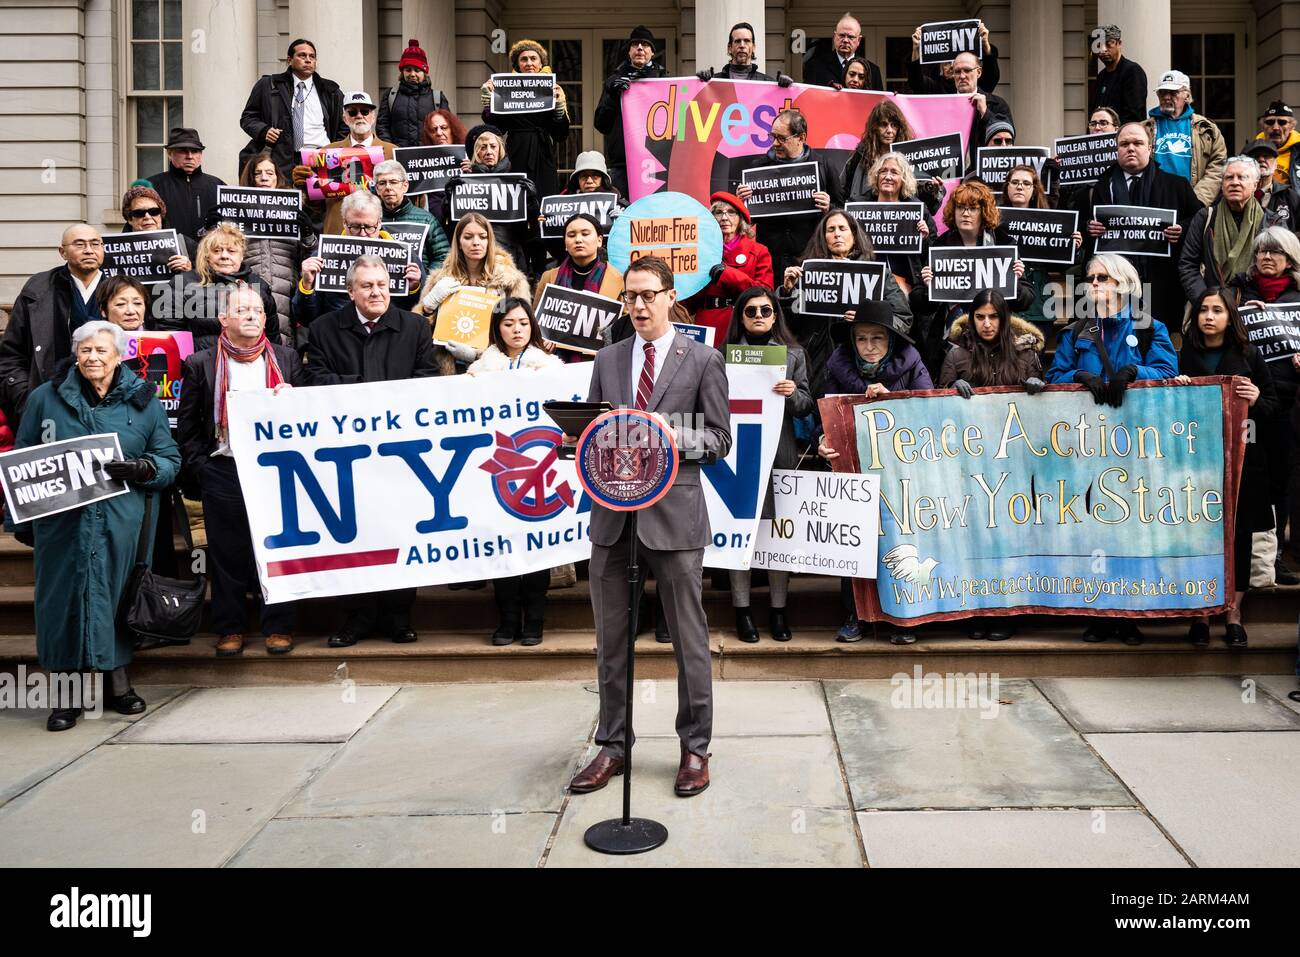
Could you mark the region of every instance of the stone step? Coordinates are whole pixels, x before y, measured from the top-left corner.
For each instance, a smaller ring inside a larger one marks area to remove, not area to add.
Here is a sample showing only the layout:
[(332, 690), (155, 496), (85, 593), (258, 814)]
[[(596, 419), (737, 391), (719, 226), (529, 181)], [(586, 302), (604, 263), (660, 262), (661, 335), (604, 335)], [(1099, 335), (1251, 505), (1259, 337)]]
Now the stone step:
[[(919, 666), (926, 672), (981, 672), (1008, 678), (1063, 676), (1227, 675), (1292, 672), (1296, 658), (1295, 624), (1263, 624), (1250, 627), (1250, 648), (1234, 651), (1221, 642), (1221, 625), (1212, 627), (1213, 643), (1201, 650), (1186, 642), (1186, 624), (1172, 623), (1142, 625), (1147, 641), (1134, 648), (1115, 642), (1092, 644), (1081, 641), (1079, 624), (1066, 619), (1026, 618), (1018, 635), (1004, 642), (970, 641), (962, 630), (937, 625), (920, 630), (917, 644), (899, 647), (877, 638), (846, 645), (835, 641), (832, 629), (800, 629), (789, 643), (774, 642), (765, 633), (758, 644), (741, 643), (730, 630), (712, 629), (710, 639), (715, 676), (721, 679), (844, 679), (889, 678)], [(141, 652), (130, 669), (135, 683), (228, 686), (317, 683), (348, 678), (364, 684), (513, 680), (595, 680), (596, 637), (592, 630), (548, 629), (542, 645), (491, 647), (486, 633), (454, 632), (424, 633), (416, 643), (401, 645), (373, 638), (346, 649), (329, 649), (324, 633), (301, 635), (292, 654), (270, 657), (259, 639), (250, 642), (242, 656), (216, 659), (213, 636), (201, 635), (190, 644)], [(645, 634), (637, 642), (637, 678), (672, 679), (677, 672), (672, 647)], [(36, 640), (31, 634), (0, 636), (0, 672), (36, 666)]]

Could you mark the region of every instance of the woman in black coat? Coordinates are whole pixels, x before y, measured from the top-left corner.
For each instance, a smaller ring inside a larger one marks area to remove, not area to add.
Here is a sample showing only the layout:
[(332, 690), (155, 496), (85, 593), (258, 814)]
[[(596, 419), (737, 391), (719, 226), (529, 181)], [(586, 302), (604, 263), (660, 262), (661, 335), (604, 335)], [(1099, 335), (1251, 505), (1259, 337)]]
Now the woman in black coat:
[[(1275, 413), (1276, 398), (1266, 361), (1250, 343), (1231, 294), (1213, 286), (1196, 298), (1190, 314), (1194, 318), (1179, 357), (1180, 375), (1172, 381), (1185, 385), (1197, 376), (1240, 376), (1233, 386), (1233, 394), (1248, 401), (1250, 408), (1246, 434), (1253, 434), (1254, 420), (1267, 420)], [(1273, 530), (1266, 445), (1261, 442), (1247, 442), (1238, 494), (1232, 559), (1236, 586), (1233, 602), (1226, 612), (1225, 641), (1232, 647), (1245, 648), (1248, 636), (1241, 622), (1241, 605), (1250, 575), (1253, 532)], [(1194, 620), (1189, 629), (1189, 639), (1203, 647), (1209, 642), (1209, 615)]]
[[(545, 248), (538, 236), (539, 206), (537, 188), (531, 179), (525, 178), (523, 182), (526, 215), (524, 221), (492, 224), (497, 246), (510, 254), (516, 266), (532, 280), (537, 278), (545, 264)], [(506, 153), (506, 145), (502, 130), (483, 124), (473, 128), (467, 133), (466, 144), (467, 159), (462, 163), (462, 172), (474, 174), (501, 174), (517, 172)], [(452, 175), (445, 186), (443, 203), (444, 231), (451, 237), (458, 223), (452, 219), (455, 196), (463, 182), (459, 175)]]
[[(1293, 558), (1300, 557), (1300, 468), (1300, 453), (1293, 444), (1289, 415), (1300, 389), (1300, 354), (1268, 363), (1277, 399), (1276, 415), (1264, 423), (1262, 437), (1269, 450), (1270, 493), (1275, 509), (1278, 550), (1276, 577), (1278, 584), (1300, 584), (1300, 577), (1283, 562), (1283, 549), (1288, 522), (1291, 529), (1290, 549)], [(1236, 294), (1238, 307), (1300, 304), (1300, 239), (1285, 227), (1273, 226), (1256, 235), (1253, 247), (1254, 261), (1248, 272), (1239, 273), (1229, 281), (1230, 288)]]
[(421, 145), (421, 136), (426, 116), (437, 109), (447, 109), (449, 105), (444, 91), (433, 89), (430, 81), (427, 56), (413, 37), (398, 63), (399, 81), (397, 85), (385, 91), (380, 99), (376, 129), (378, 137), (399, 147), (412, 147)]
[[(795, 420), (809, 414), (813, 408), (804, 353), (786, 325), (780, 304), (772, 291), (761, 286), (753, 286), (739, 296), (733, 309), (727, 343), (753, 346), (782, 345), (787, 347), (786, 376), (775, 384), (774, 391), (785, 398), (785, 408), (773, 468), (794, 469), (798, 463), (798, 450), (794, 427)], [(759, 634), (750, 609), (750, 569), (730, 571), (730, 578), (737, 633), (740, 640), (751, 643), (759, 641)], [(769, 569), (770, 631), (776, 641), (789, 641), (792, 636), (785, 614), (790, 572)], [(760, 517), (765, 520), (775, 517), (772, 485), (769, 479)]]
[[(555, 84), (555, 109), (543, 114), (505, 115), (494, 113), (491, 108), (492, 80), (488, 80), (481, 87), (483, 121), (504, 130), (508, 138), (508, 157), (515, 171), (525, 173), (544, 197), (559, 192), (557, 150), (568, 142), (570, 123), (565, 92), (558, 79)], [(508, 55), (513, 73), (551, 73), (548, 53), (543, 45), (530, 39), (520, 39), (511, 48)]]

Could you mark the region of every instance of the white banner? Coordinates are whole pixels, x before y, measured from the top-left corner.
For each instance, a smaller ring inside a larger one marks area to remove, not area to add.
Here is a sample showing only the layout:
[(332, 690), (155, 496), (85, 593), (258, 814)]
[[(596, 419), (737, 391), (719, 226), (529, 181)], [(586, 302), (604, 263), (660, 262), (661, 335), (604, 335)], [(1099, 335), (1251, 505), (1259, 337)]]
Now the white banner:
[(712, 544), (705, 550), (703, 565), (714, 568), (741, 569), (749, 567), (759, 520), (783, 419), (785, 398), (772, 390), (785, 375), (785, 366), (728, 364), (727, 369), (731, 410), (732, 447), (726, 459), (702, 468), (703, 484), (712, 533)]
[(773, 470), (774, 518), (760, 523), (754, 553), (753, 567), (795, 572), (875, 579), (879, 534), (879, 476), (874, 474), (814, 472), (813, 471)]
[[(230, 397), (231, 442), (246, 503), (263, 595), (272, 602), (511, 576), (589, 558), (589, 502), (576, 479), (573, 464), (554, 457), (560, 433), (540, 407), (547, 400), (585, 400), (592, 364), (577, 363), (542, 373), (503, 373), (285, 390), (277, 396), (263, 390), (234, 392)], [(771, 391), (782, 369), (730, 366), (733, 449), (728, 459), (706, 469), (705, 493), (716, 544), (706, 552), (705, 564), (729, 568), (746, 567), (777, 442), (784, 399)]]

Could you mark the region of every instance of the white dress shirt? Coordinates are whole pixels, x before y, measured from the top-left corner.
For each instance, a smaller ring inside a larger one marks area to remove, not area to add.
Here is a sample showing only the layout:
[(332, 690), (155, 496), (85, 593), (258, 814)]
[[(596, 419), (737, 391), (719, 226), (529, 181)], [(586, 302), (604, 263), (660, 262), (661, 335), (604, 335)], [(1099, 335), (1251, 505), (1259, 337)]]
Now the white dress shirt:
[[(670, 325), (668, 332), (652, 342), (654, 349), (654, 378), (656, 383), (663, 369), (677, 330)], [(646, 341), (638, 332), (634, 338), (632, 361), (632, 370), (631, 389), (632, 403), (635, 404), (638, 387), (644, 362), (644, 345)]]
[[(266, 365), (265, 354), (250, 362), (228, 361), (228, 392), (250, 390), (266, 390)], [(217, 447), (211, 455), (232, 457), (232, 453), (228, 441), (219, 438)]]
[[(314, 88), (314, 76), (304, 81), (293, 74), (294, 84), (290, 99), (292, 103), (297, 94), (298, 84), (305, 84), (304, 120), (304, 147), (323, 148), (331, 142), (329, 134), (325, 127), (323, 109), (320, 98), (316, 94)], [(289, 132), (292, 133), (292, 125)]]
[(89, 283), (84, 283), (73, 273), (69, 269), (69, 275), (82, 298), (83, 302), (88, 303), (93, 296), (103, 275), (102, 270), (96, 272), (94, 279)]

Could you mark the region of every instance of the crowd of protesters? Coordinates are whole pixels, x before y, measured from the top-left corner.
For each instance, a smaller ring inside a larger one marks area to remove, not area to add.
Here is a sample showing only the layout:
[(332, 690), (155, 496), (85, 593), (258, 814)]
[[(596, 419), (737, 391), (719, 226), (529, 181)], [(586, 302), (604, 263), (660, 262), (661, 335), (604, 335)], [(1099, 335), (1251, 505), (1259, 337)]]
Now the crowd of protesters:
[[(175, 228), (181, 245), (167, 263), (173, 282), (153, 287), (103, 273), (104, 241), (89, 224), (69, 225), (57, 250), (64, 264), (31, 277), (19, 295), (0, 345), (0, 442), (20, 447), (102, 431), (120, 435), (124, 460), (109, 467), (132, 494), (32, 523), (18, 533), (35, 544), (37, 632), (41, 663), (52, 671), (98, 670), (111, 674), (111, 702), (125, 714), (145, 709), (126, 676), (133, 643), (115, 617), (141, 521), (167, 515), (176, 494), (205, 519), (216, 655), (235, 656), (245, 649), (247, 595), (259, 593), (248, 522), (228, 439), (228, 391), (533, 371), (580, 358), (543, 339), (534, 308), (549, 283), (630, 302), (605, 248), (606, 225), (585, 212), (567, 220), (560, 240), (541, 238), (538, 200), (563, 192), (614, 192), (622, 209), (629, 185), (621, 99), (634, 81), (666, 75), (661, 42), (645, 27), (635, 28), (590, 120), (605, 137), (604, 150), (583, 152), (565, 181), (557, 166), (574, 117), (558, 82), (552, 111), (539, 115), (496, 115), (490, 80), (481, 86), (481, 115), (467, 128), (429, 78), (429, 59), (414, 38), (403, 52), (394, 85), (379, 92), (346, 91), (318, 73), (315, 46), (303, 38), (288, 46), (285, 72), (259, 79), (240, 118), (248, 139), (233, 177), (240, 185), (304, 191), (296, 238), (248, 240), (218, 209), (219, 178), (203, 170), (204, 145), (196, 128), (171, 130), (167, 171), (131, 185), (121, 202), (124, 232)], [(809, 145), (808, 119), (792, 108), (775, 115), (765, 164), (817, 163), (820, 184), (807, 213), (764, 220), (751, 214), (748, 184), (709, 197), (724, 243), (704, 289), (674, 305), (674, 318), (712, 328), (714, 344), (786, 345), (786, 372), (774, 388), (786, 405), (774, 466), (824, 468), (839, 455), (819, 429), (815, 400), (826, 395), (952, 389), (965, 399), (984, 387), (1018, 386), (1033, 397), (1050, 384), (1080, 384), (1097, 402), (1119, 407), (1132, 382), (1230, 374), (1262, 437), (1246, 453), (1231, 559), (1239, 586), (1226, 615), (1225, 640), (1234, 647), (1248, 643), (1240, 618), (1255, 532), (1273, 532), (1278, 544), (1271, 577), (1295, 585), (1300, 501), (1295, 431), (1300, 430), (1300, 355), (1266, 364), (1244, 334), (1242, 307), (1300, 303), (1300, 137), (1289, 105), (1270, 103), (1255, 137), (1234, 154), (1216, 124), (1195, 110), (1189, 77), (1175, 69), (1161, 72), (1150, 90), (1144, 68), (1125, 57), (1120, 28), (1105, 25), (1086, 131), (1116, 136), (1117, 160), (1093, 186), (1060, 190), (1033, 166), (1016, 166), (996, 189), (970, 174), (955, 185), (921, 175), (892, 146), (917, 136), (896, 104), (884, 100), (872, 111), (846, 164)], [(1015, 260), (1016, 297), (985, 289), (960, 306), (930, 300), (929, 248), (1013, 245), (999, 208), (1080, 210), (1073, 273), (1094, 307), (1094, 320), (1058, 321), (1050, 299), (1061, 274)], [(920, 64), (918, 29), (907, 76), (912, 93), (967, 95), (975, 112), (967, 170), (979, 146), (1015, 143), (1015, 119), (999, 87), (998, 51), (981, 23), (978, 49), (939, 67)], [(809, 259), (885, 262), (884, 296), (831, 321), (801, 313), (796, 289)], [(382, 259), (362, 255), (347, 270), (347, 293), (317, 291), (319, 235), (388, 238), (385, 223), (428, 226), (395, 295)], [(124, 333), (142, 328), (193, 334), (175, 433), (125, 353)], [(1174, 209), (1168, 259), (1097, 253), (1096, 205), (1113, 204)], [(331, 648), (374, 637), (412, 643), (414, 588), (340, 599)], [(840, 89), (880, 89), (881, 68), (861, 55), (862, 24), (847, 13), (805, 64), (805, 82)], [(499, 619), (491, 644), (542, 642), (549, 570), (493, 582)], [(923, 202), (921, 254), (878, 254), (845, 203), (913, 201)], [(486, 350), (433, 342), (430, 330), (444, 301), (467, 285), (498, 295)], [(526, 213), (523, 221), (497, 225), (478, 213), (451, 218), (463, 174), (522, 174)], [(394, 147), (463, 145), (466, 157), (443, 191), (414, 197)], [(792, 83), (758, 70), (755, 30), (744, 22), (729, 31), (725, 62), (698, 77)], [(293, 651), (294, 605), (261, 605), (259, 623), (269, 654)], [(792, 638), (788, 573), (769, 572), (769, 630), (778, 642)], [(359, 150), (361, 175), (334, 181), (300, 160), (311, 150)], [(729, 581), (739, 639), (761, 640), (751, 607), (751, 573), (732, 572)], [(511, 72), (550, 73), (547, 46), (522, 38), (508, 50)], [(1135, 621), (1100, 617), (1087, 626), (1085, 641), (1143, 641)], [(846, 578), (842, 643), (870, 637), (874, 626), (859, 619)], [(973, 619), (969, 637), (1002, 640), (1015, 632), (1014, 616)], [(634, 334), (626, 315), (603, 333), (609, 342)], [(75, 725), (75, 709), (52, 714), (52, 731)], [(1195, 618), (1188, 639), (1208, 643), (1209, 622)], [(898, 645), (917, 640), (911, 629), (890, 629), (884, 636)], [(770, 487), (761, 514), (774, 514)]]

